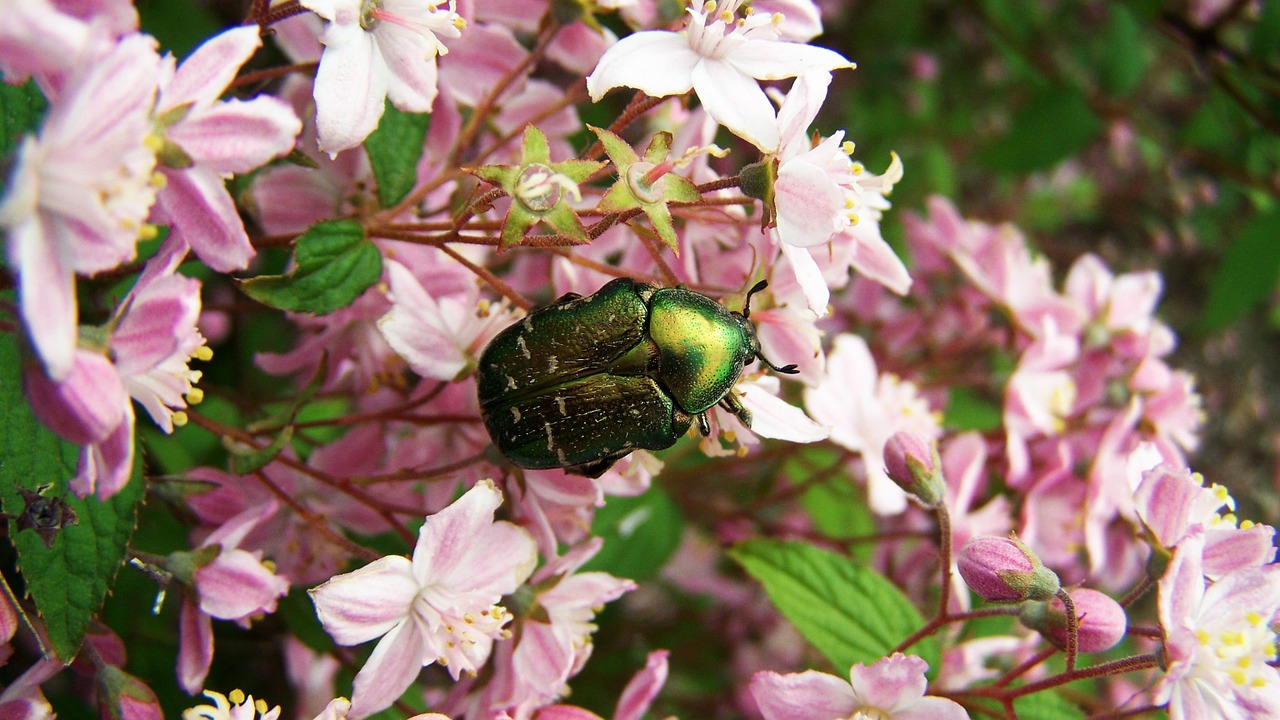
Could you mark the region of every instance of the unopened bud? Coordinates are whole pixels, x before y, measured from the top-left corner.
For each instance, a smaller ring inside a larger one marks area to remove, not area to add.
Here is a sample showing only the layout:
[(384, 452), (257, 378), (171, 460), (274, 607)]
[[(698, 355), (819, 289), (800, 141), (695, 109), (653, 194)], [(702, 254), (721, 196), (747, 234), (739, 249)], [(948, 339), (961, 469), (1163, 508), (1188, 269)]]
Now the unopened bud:
[(941, 470), (941, 461), (936, 445), (915, 434), (899, 431), (886, 442), (884, 449), (884, 461), (887, 474), (904, 491), (915, 496), (927, 507), (935, 507), (945, 501), (945, 483)]
[(107, 665), (100, 672), (98, 676), (99, 716), (112, 720), (162, 720), (164, 716), (156, 696), (148, 687), (137, 679), (116, 667)]
[[(1124, 610), (1119, 603), (1106, 594), (1091, 589), (1077, 588), (1069, 592), (1075, 607), (1077, 618), (1077, 647), (1079, 652), (1091, 653), (1104, 651), (1114, 646), (1124, 637), (1127, 627), (1127, 618)], [(1060, 648), (1066, 648), (1068, 639), (1067, 620), (1064, 604), (1060, 598), (1055, 597), (1052, 601), (1029, 603), (1022, 608), (1019, 618), (1022, 624), (1039, 632)]]
[(968, 586), (986, 601), (1012, 603), (1027, 600), (1047, 600), (1053, 598), (1061, 587), (1057, 575), (1044, 566), (1032, 551), (1015, 537), (975, 536), (969, 540), (960, 552), (957, 564), (959, 572)]

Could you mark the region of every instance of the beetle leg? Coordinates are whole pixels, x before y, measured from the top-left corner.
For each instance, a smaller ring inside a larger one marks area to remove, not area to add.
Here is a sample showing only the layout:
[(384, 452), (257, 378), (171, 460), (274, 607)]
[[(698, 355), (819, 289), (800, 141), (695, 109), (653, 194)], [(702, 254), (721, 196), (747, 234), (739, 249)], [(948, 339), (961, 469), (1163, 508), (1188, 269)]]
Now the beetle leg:
[(739, 398), (731, 392), (722, 399), (720, 404), (727, 410), (732, 413), (747, 427), (751, 427), (752, 417), (750, 412), (741, 402)]
[(698, 426), (702, 436), (707, 437), (711, 435), (711, 429), (709, 420), (705, 412), (697, 414), (697, 418)]

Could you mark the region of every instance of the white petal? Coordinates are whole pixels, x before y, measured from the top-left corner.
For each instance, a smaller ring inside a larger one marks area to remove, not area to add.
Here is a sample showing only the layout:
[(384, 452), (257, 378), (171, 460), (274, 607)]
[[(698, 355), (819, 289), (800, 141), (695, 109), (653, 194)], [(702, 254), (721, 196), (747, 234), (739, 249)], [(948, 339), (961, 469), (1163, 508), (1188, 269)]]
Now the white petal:
[(797, 43), (757, 40), (744, 43), (731, 49), (724, 59), (741, 72), (760, 80), (773, 80), (796, 76), (807, 72), (824, 71), (830, 72), (835, 69), (853, 67), (852, 63), (837, 52), (821, 47)]
[(692, 73), (693, 87), (706, 112), (714, 119), (736, 135), (752, 143), (763, 152), (775, 152), (778, 148), (780, 139), (774, 110), (763, 90), (751, 77), (740, 72), (727, 63), (705, 59), (693, 67)]
[(317, 111), (317, 126), (320, 148), (332, 157), (340, 151), (359, 145), (376, 127), (383, 112), (388, 86), (387, 71), (371, 37), (360, 29), (331, 24), (327, 29), (324, 38), (326, 46), (321, 58), (314, 85), (314, 95)]
[(741, 383), (737, 386), (743, 404), (752, 414), (752, 431), (763, 437), (803, 443), (815, 442), (827, 438), (829, 434), (828, 430), (808, 417), (801, 409), (786, 402), (776, 396), (776, 378), (771, 378), (775, 387), (771, 390), (761, 382), (770, 378), (764, 378), (756, 381)]
[(629, 87), (641, 90), (652, 97), (662, 97), (689, 92), (693, 85), (692, 72), (700, 57), (689, 46), (684, 36), (666, 31), (646, 31), (630, 35), (609, 49), (600, 60), (592, 74), (587, 77), (587, 87), (593, 101), (599, 101), (608, 90), (617, 87)]

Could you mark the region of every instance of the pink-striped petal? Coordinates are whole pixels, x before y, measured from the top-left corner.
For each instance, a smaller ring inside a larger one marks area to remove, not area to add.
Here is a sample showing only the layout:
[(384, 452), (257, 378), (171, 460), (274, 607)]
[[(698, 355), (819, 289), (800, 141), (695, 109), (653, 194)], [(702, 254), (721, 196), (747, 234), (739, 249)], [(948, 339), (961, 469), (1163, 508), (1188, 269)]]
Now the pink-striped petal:
[(309, 591), (319, 618), (328, 633), (341, 645), (355, 645), (382, 635), (409, 616), (411, 606), (419, 591), (419, 586), (413, 576), (410, 561), (402, 556), (387, 556), (351, 573), (337, 576)]

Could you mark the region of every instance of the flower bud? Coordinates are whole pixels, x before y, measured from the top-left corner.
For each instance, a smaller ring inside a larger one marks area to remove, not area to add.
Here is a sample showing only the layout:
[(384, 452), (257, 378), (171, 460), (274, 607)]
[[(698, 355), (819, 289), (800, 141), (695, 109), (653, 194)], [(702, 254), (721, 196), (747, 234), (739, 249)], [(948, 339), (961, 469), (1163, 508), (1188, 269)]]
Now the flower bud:
[(1020, 602), (1026, 600), (1049, 600), (1059, 591), (1060, 583), (1055, 573), (1044, 567), (1038, 557), (1013, 535), (1009, 537), (975, 536), (969, 540), (960, 552), (957, 564), (960, 574), (971, 589), (985, 600), (992, 602)]
[(886, 443), (884, 449), (884, 461), (887, 474), (904, 491), (915, 496), (927, 507), (935, 507), (945, 501), (945, 483), (941, 471), (941, 462), (936, 445), (915, 434), (901, 431), (894, 434)]
[(162, 720), (164, 716), (156, 697), (148, 687), (137, 679), (116, 667), (108, 665), (101, 670), (98, 677), (99, 716), (113, 720)]
[[(1075, 607), (1077, 618), (1077, 647), (1080, 652), (1102, 652), (1116, 645), (1124, 636), (1127, 626), (1127, 619), (1124, 610), (1119, 603), (1104, 593), (1084, 588), (1077, 588), (1069, 592)], [(1062, 599), (1056, 598), (1047, 602), (1028, 603), (1021, 609), (1020, 620), (1023, 625), (1039, 632), (1060, 648), (1065, 648), (1068, 640), (1067, 617)]]

